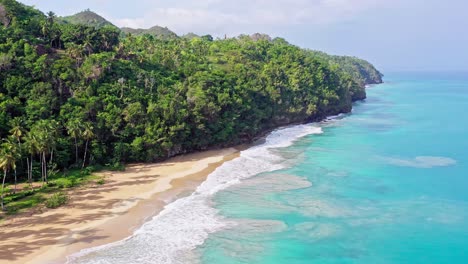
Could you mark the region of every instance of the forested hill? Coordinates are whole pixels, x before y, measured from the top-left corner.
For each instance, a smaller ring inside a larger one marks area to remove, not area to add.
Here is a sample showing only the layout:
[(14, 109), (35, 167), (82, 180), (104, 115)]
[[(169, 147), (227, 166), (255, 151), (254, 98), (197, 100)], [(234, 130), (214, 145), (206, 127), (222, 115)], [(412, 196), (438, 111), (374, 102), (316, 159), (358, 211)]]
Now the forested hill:
[(60, 20), (64, 22), (65, 23), (78, 24), (90, 26), (99, 28), (107, 26), (116, 27), (116, 26), (111, 23), (101, 16), (93, 12), (88, 9), (71, 16), (62, 17), (57, 20), (61, 21)]
[(26, 177), (26, 162), (33, 161), (33, 167), (38, 168), (41, 163), (46, 167), (63, 169), (71, 166), (157, 160), (182, 153), (214, 147), (232, 145), (249, 141), (266, 130), (283, 125), (320, 119), (326, 116), (350, 111), (354, 100), (365, 98), (364, 84), (381, 82), (382, 75), (368, 62), (350, 57), (337, 57), (302, 49), (289, 44), (283, 39), (277, 38), (244, 36), (214, 41), (210, 36), (161, 40), (149, 35), (121, 37), (120, 30), (112, 26), (94, 27), (69, 23), (58, 23), (58, 19), (51, 13), (47, 15), (12, 0), (0, 0), (0, 136), (3, 142), (0, 157), (15, 161), (19, 177)]
[(128, 27), (121, 28), (121, 31), (126, 34), (131, 34), (137, 36), (145, 35), (146, 34), (151, 35), (157, 38), (165, 40), (170, 39), (178, 38), (177, 34), (176, 34), (167, 28), (158, 26), (154, 26), (148, 29), (140, 29), (126, 28)]

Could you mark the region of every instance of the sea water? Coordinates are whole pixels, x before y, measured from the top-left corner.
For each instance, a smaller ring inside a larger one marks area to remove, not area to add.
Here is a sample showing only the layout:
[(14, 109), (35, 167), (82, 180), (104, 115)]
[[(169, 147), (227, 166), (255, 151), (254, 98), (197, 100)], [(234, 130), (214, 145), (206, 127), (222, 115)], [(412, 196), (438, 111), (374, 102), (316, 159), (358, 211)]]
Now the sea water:
[(263, 141), (242, 152), (240, 157), (222, 165), (190, 196), (177, 200), (148, 222), (128, 239), (102, 247), (86, 250), (69, 258), (71, 263), (180, 263), (221, 264), (256, 263), (262, 264), (291, 263), (361, 263), (368, 264), (391, 263), (468, 263), (468, 118), (464, 113), (468, 108), (468, 73), (396, 73), (387, 75), (384, 84), (368, 88), (368, 99), (355, 104), (352, 114), (342, 115), (319, 123), (289, 127), (276, 130)]

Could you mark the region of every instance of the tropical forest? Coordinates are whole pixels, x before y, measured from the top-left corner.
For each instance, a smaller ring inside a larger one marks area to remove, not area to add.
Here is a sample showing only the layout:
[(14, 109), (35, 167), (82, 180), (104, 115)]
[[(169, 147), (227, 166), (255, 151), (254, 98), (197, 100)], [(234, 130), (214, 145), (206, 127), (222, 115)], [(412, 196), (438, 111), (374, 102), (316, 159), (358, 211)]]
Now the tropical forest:
[(73, 17), (61, 17), (51, 12), (47, 14), (13, 0), (0, 0), (0, 168), (2, 172), (2, 209), (10, 202), (12, 211), (21, 209), (21, 204), (14, 208), (14, 203), (43, 190), (62, 187), (61, 179), (77, 179), (99, 168), (118, 168), (127, 163), (157, 161), (185, 153), (249, 143), (277, 127), (321, 120), (327, 116), (350, 112), (354, 101), (366, 99), (365, 86), (382, 82), (382, 74), (368, 62), (354, 57), (329, 55), (322, 52), (300, 48), (281, 38), (273, 38), (265, 34), (214, 37), (210, 35), (199, 36), (194, 34), (179, 36), (164, 27), (155, 27), (150, 30), (119, 28), (87, 9)]

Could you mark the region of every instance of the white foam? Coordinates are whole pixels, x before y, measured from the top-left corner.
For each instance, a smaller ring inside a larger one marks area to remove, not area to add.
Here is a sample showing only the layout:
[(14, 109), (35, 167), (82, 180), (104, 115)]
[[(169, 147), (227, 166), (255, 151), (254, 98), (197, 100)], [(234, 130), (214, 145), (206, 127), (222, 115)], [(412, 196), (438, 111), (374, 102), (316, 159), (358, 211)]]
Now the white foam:
[(392, 165), (403, 167), (425, 168), (444, 167), (456, 165), (457, 161), (451, 158), (446, 157), (428, 156), (419, 156), (412, 159), (407, 159), (388, 157), (383, 158), (386, 162)]
[(340, 114), (332, 116), (327, 117), (325, 120), (325, 121), (329, 121), (338, 120), (343, 118), (347, 116), (349, 114), (341, 113)]
[(67, 263), (111, 264), (149, 263), (170, 264), (193, 263), (193, 259), (188, 261), (187, 257), (192, 250), (203, 244), (209, 234), (220, 230), (234, 224), (223, 220), (216, 209), (211, 206), (211, 199), (215, 193), (260, 173), (278, 170), (286, 166), (283, 159), (270, 149), (288, 147), (297, 139), (310, 134), (322, 134), (322, 128), (311, 125), (299, 125), (276, 130), (271, 133), (262, 144), (253, 147), (241, 152), (240, 157), (225, 163), (214, 171), (197, 189), (192, 195), (178, 200), (166, 206), (162, 212), (146, 223), (131, 236), (125, 240), (99, 247), (84, 250), (77, 254), (70, 256)]

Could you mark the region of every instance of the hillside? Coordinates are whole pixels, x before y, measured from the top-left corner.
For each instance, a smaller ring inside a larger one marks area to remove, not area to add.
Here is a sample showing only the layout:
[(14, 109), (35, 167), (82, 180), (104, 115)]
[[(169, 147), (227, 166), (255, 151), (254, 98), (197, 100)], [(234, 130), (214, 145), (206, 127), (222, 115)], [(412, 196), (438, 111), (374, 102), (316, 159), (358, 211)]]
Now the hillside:
[(136, 29), (125, 27), (121, 28), (122, 32), (126, 34), (131, 34), (137, 36), (148, 34), (160, 39), (173, 39), (178, 37), (177, 35), (166, 27), (155, 26), (148, 29)]
[(65, 16), (60, 19), (66, 23), (85, 25), (100, 28), (106, 26), (110, 26), (115, 27), (115, 25), (114, 25), (101, 16), (93, 12), (88, 9), (71, 16)]
[[(59, 21), (69, 24), (82, 25), (99, 28), (106, 26), (117, 27), (101, 16), (89, 10), (85, 10), (74, 15), (59, 18)], [(139, 36), (147, 34), (155, 37), (159, 39), (164, 39), (164, 40), (177, 38), (178, 36), (173, 32), (166, 27), (155, 26), (148, 29), (142, 29), (140, 28), (136, 29), (124, 27), (119, 30), (125, 34), (130, 34), (135, 36)], [(0, 19), (2, 12), (0, 8)]]
[[(280, 38), (272, 39), (262, 34), (217, 40), (208, 35), (198, 38), (174, 38), (170, 41), (139, 34), (124, 36), (101, 17), (87, 10), (69, 19), (70, 23), (63, 24), (52, 14), (47, 15), (13, 0), (0, 0), (2, 23), (0, 29), (0, 136), (3, 143), (0, 149), (0, 157), (13, 157), (16, 163), (17, 175), (20, 180), (30, 178), (47, 178), (48, 172), (90, 166), (161, 160), (183, 153), (250, 142), (264, 132), (283, 125), (320, 120), (327, 116), (351, 111), (353, 101), (365, 98), (365, 84), (382, 83), (382, 74), (369, 62), (353, 57), (338, 57), (299, 48)], [(175, 36), (169, 30), (156, 27), (149, 31), (160, 36)]]
[(182, 36), (182, 37), (187, 39), (200, 38), (200, 36), (194, 33), (190, 32), (191, 33), (188, 33)]

